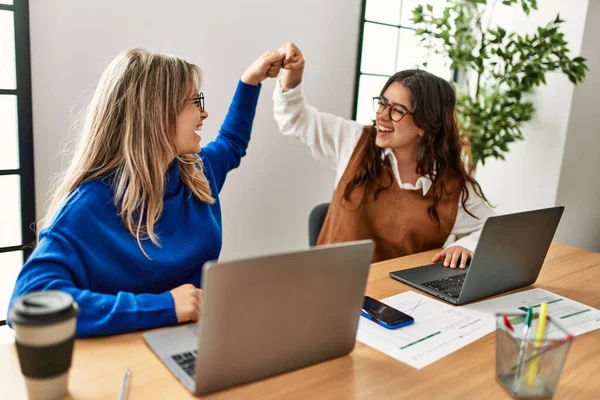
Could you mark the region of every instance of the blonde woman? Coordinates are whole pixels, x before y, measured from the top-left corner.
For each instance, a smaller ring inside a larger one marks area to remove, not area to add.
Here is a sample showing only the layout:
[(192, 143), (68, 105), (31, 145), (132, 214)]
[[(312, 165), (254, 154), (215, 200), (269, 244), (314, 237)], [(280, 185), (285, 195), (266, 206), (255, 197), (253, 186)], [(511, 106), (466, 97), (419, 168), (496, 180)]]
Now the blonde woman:
[(199, 68), (177, 57), (135, 49), (117, 56), (104, 71), (91, 102), (74, 157), (54, 193), (43, 228), (39, 233), (38, 245), (18, 276), (11, 302), (18, 296), (37, 290), (60, 290), (71, 293), (81, 309), (77, 324), (77, 337), (114, 334), (198, 320), (201, 300), (201, 272), (204, 262), (218, 258), (222, 245), (221, 211), (218, 197), (229, 171), (237, 167), (247, 149), (262, 79), (277, 76), (283, 55), (268, 51), (248, 67), (239, 82), (227, 115), (216, 140), (200, 149), (202, 122), (208, 117), (203, 94), (198, 92), (201, 76)]

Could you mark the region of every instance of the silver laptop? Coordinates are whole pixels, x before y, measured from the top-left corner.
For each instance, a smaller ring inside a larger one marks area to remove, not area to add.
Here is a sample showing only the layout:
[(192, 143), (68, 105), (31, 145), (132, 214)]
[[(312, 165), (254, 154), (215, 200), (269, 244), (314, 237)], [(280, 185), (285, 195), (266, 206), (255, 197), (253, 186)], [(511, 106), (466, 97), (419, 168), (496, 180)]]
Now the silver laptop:
[(154, 331), (143, 335), (147, 344), (179, 380), (194, 394), (201, 395), (317, 363), (347, 354), (353, 350), (363, 298), (374, 247), (373, 241), (368, 240), (312, 248), (308, 250), (223, 263), (207, 262), (203, 271), (203, 286), (204, 294), (200, 323)]
[(512, 214), (490, 217), (485, 223), (469, 266), (465, 269), (453, 269), (446, 267), (441, 263), (392, 272), (391, 277), (454, 304), (463, 304), (532, 284), (536, 281), (564, 210), (563, 206)]

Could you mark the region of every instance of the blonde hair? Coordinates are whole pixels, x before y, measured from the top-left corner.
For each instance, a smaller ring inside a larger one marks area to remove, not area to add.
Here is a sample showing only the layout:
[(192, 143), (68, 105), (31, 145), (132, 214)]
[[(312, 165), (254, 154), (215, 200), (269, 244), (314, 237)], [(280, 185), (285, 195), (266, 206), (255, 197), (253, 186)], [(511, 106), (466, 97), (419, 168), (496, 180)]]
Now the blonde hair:
[(202, 160), (195, 154), (178, 155), (173, 140), (175, 134), (176, 118), (189, 103), (190, 91), (200, 85), (201, 73), (198, 67), (172, 55), (153, 53), (140, 49), (134, 49), (118, 55), (104, 71), (87, 110), (83, 127), (79, 132), (76, 148), (68, 167), (60, 177), (50, 200), (47, 212), (41, 226), (47, 226), (70, 193), (84, 183), (97, 179), (110, 176), (114, 191), (114, 201), (126, 229), (135, 237), (142, 252), (147, 256), (142, 246), (142, 240), (150, 239), (154, 244), (159, 246), (159, 239), (153, 228), (162, 215), (166, 173), (170, 162), (177, 158), (180, 164), (180, 175), (183, 182), (191, 191), (194, 197), (205, 203), (214, 203), (209, 184), (204, 174)]

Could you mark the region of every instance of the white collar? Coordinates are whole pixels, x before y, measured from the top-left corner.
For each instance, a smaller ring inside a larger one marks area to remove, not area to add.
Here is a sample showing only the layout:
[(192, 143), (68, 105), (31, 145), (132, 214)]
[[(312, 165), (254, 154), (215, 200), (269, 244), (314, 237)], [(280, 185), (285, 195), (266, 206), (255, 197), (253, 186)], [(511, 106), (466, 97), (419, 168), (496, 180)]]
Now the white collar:
[(397, 163), (397, 160), (391, 148), (385, 148), (382, 154), (382, 160), (384, 160), (386, 156), (390, 157), (393, 171), (396, 179), (398, 183), (402, 189), (415, 190), (421, 189), (424, 197), (428, 192), (432, 185), (432, 181), (430, 177), (424, 176), (419, 177), (414, 185), (407, 183), (403, 183), (400, 176)]

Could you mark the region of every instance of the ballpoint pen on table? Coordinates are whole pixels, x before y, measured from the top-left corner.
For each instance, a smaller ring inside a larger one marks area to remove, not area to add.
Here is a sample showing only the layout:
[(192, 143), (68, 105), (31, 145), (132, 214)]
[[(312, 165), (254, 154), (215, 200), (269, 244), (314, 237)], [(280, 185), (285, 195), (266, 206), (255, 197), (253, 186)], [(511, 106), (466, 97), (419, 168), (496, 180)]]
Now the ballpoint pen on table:
[(123, 375), (119, 395), (119, 400), (125, 400), (127, 397), (128, 388), (129, 380), (131, 373), (130, 369), (126, 368)]
[(526, 312), (523, 331), (523, 336), (520, 347), (519, 351), (519, 355), (517, 371), (514, 380), (514, 389), (515, 391), (519, 389), (522, 383), (524, 363), (526, 356), (528, 341), (528, 335), (531, 324), (532, 318), (532, 309), (533, 308), (529, 307)]
[[(536, 355), (539, 351), (539, 349), (542, 345), (545, 331), (548, 309), (548, 303), (545, 302), (540, 305), (540, 311), (538, 317), (538, 322), (534, 345)], [(526, 382), (529, 386), (533, 386), (536, 382), (539, 369), (540, 357), (536, 357), (527, 365), (525, 377)]]

